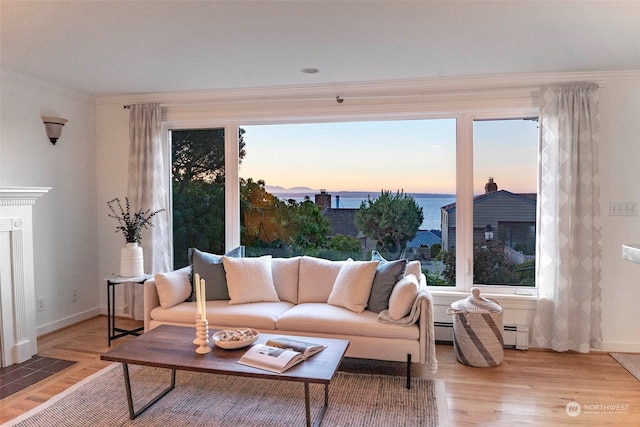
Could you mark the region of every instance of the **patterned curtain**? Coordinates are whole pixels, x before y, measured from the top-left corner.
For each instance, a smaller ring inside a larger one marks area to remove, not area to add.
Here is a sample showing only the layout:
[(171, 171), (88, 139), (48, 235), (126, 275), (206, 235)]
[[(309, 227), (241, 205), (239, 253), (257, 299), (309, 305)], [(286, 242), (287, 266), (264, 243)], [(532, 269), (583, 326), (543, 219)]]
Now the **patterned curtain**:
[[(153, 226), (144, 231), (141, 243), (143, 248), (145, 261), (145, 272), (152, 273), (170, 271), (170, 248), (169, 211), (166, 171), (162, 147), (161, 128), (161, 109), (159, 104), (139, 104), (130, 106), (130, 140), (128, 174), (128, 196), (132, 209), (155, 210), (166, 209), (152, 218)], [(134, 307), (136, 319), (141, 317), (143, 300), (141, 290), (136, 288), (140, 298), (130, 292), (129, 311), (131, 315)]]
[(599, 177), (598, 158), (599, 114), (596, 84), (582, 83), (558, 87), (543, 88), (541, 92), (539, 202), (538, 222), (539, 236), (536, 271), (539, 290), (536, 316), (533, 329), (533, 344), (537, 346), (562, 351), (588, 352), (592, 348), (601, 348), (602, 339), (600, 302), (601, 298), (601, 238), (599, 204)]

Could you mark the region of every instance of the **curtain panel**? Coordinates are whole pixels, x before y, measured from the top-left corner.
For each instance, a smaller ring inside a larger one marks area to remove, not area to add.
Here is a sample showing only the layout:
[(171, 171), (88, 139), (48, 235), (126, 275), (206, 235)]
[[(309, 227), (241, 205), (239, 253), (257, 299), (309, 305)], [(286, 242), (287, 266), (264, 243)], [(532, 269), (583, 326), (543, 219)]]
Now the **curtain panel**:
[(539, 294), (533, 330), (533, 345), (560, 351), (588, 352), (592, 348), (601, 348), (602, 339), (600, 302), (601, 298), (601, 237), (599, 203), (599, 173), (598, 160), (599, 118), (597, 84), (581, 83), (557, 87), (546, 87), (541, 89), (540, 134), (539, 154), (540, 158), (538, 220), (539, 236), (536, 271)]
[[(130, 136), (127, 194), (133, 209), (154, 210), (165, 209), (153, 217), (153, 226), (148, 228), (143, 234), (141, 244), (144, 250), (145, 266), (145, 272), (152, 273), (170, 271), (170, 244), (171, 234), (169, 228), (169, 205), (167, 176), (163, 153), (161, 130), (161, 109), (159, 104), (137, 104), (129, 106), (130, 114), (129, 128)], [(143, 295), (136, 291), (130, 291), (128, 300), (129, 312), (136, 318), (141, 318)], [(136, 292), (141, 296), (136, 299)]]

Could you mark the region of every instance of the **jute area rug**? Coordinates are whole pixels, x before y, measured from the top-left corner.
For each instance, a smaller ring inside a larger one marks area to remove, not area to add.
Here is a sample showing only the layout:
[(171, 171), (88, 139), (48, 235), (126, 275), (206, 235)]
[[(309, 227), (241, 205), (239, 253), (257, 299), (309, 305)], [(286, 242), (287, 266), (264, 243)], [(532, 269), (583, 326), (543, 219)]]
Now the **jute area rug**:
[(626, 369), (637, 379), (640, 380), (640, 354), (620, 353), (610, 353), (611, 356)]
[[(9, 422), (8, 426), (93, 426), (275, 426), (305, 426), (304, 385), (300, 383), (177, 371), (176, 388), (134, 420), (129, 420), (123, 374), (120, 364), (113, 364), (88, 378), (29, 412)], [(412, 379), (411, 390), (406, 390), (404, 377), (356, 374), (339, 372), (329, 386), (329, 405), (321, 426), (449, 426), (444, 383), (438, 380)], [(131, 381), (135, 408), (138, 409), (169, 384), (170, 374), (168, 370), (148, 367), (130, 366)], [(324, 402), (324, 386), (310, 384), (312, 421)]]

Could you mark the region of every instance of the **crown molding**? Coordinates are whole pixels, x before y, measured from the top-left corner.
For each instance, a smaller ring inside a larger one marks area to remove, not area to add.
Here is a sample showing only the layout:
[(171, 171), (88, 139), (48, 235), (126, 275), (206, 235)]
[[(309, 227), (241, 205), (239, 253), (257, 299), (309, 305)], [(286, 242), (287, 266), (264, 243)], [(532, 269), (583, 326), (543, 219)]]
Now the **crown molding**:
[(5, 70), (0, 70), (0, 78), (23, 85), (28, 86), (51, 93), (52, 93), (83, 102), (92, 104), (96, 104), (96, 98), (87, 94), (67, 88), (24, 75)]
[(160, 103), (164, 106), (176, 107), (223, 104), (290, 102), (299, 102), (336, 100), (336, 97), (365, 99), (426, 98), (434, 96), (469, 93), (484, 93), (498, 91), (537, 91), (540, 86), (578, 81), (590, 81), (601, 84), (611, 81), (636, 80), (640, 79), (640, 69), (626, 71), (606, 71), (559, 73), (495, 75), (485, 76), (453, 77), (411, 80), (377, 81), (354, 83), (338, 83), (322, 85), (289, 86), (170, 92), (165, 92), (99, 97), (95, 99), (96, 104)]

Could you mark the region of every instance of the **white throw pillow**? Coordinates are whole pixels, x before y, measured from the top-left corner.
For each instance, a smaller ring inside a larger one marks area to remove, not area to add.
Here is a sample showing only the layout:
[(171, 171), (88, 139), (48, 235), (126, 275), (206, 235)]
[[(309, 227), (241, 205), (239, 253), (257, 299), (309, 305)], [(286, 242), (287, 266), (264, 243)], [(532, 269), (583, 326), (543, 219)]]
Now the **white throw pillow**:
[(179, 303), (184, 302), (191, 294), (191, 286), (189, 278), (189, 274), (190, 268), (186, 267), (175, 271), (164, 273), (155, 274), (155, 282), (160, 304), (162, 308), (167, 309), (172, 307)]
[(292, 258), (272, 258), (271, 263), (272, 274), (275, 288), (279, 298), (282, 301), (287, 301), (296, 304), (298, 301), (298, 287), (299, 275), (300, 257), (294, 257)]
[(405, 275), (409, 275), (412, 274), (419, 280), (420, 276), (422, 272), (422, 269), (420, 261), (416, 260), (415, 261), (411, 261), (407, 263), (405, 271)]
[(254, 258), (231, 258), (223, 255), (223, 263), (226, 275), (228, 288), (230, 299), (229, 304), (239, 304), (255, 302), (276, 301), (280, 301), (274, 286), (271, 265), (271, 255)]
[(389, 300), (389, 317), (393, 320), (399, 320), (408, 315), (412, 308), (415, 300), (418, 294), (419, 285), (416, 276), (410, 273), (400, 280), (394, 287)]
[(378, 261), (351, 261), (345, 263), (341, 268), (336, 279), (332, 290), (328, 298), (327, 303), (331, 305), (344, 307), (357, 313), (362, 313), (367, 306), (368, 301), (376, 271), (378, 265)]
[(334, 285), (341, 268), (345, 261), (335, 261), (307, 256), (303, 256), (300, 261), (299, 272), (298, 295), (298, 303), (326, 303)]

